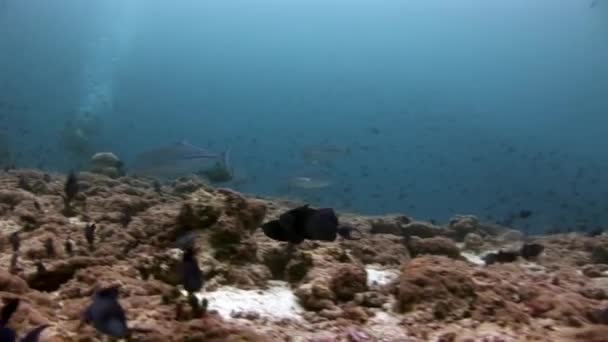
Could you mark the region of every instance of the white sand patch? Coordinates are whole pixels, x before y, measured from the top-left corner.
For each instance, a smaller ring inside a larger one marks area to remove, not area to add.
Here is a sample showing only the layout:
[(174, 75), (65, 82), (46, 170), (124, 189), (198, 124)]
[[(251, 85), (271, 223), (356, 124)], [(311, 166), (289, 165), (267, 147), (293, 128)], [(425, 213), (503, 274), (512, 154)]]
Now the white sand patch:
[(85, 222), (80, 219), (82, 218), (76, 217), (72, 217), (68, 218), (69, 225), (74, 229), (84, 229), (88, 224)]
[(376, 337), (379, 337), (378, 341), (410, 341), (406, 328), (401, 323), (401, 319), (394, 315), (384, 312), (378, 312), (370, 319), (367, 324), (366, 330)]
[(18, 224), (12, 220), (8, 219), (10, 220), (0, 220), (0, 231), (3, 235), (8, 236), (15, 232), (19, 231), (22, 227)]
[(222, 287), (215, 291), (210, 292), (198, 293), (197, 296), (200, 299), (204, 298), (208, 300), (208, 309), (217, 311), (223, 318), (230, 319), (234, 314), (243, 313), (257, 313), (260, 317), (264, 317), (273, 320), (289, 319), (300, 320), (303, 311), (292, 291), (285, 282), (273, 281), (268, 289), (252, 290), (244, 290), (228, 286)]
[(389, 283), (398, 277), (399, 273), (397, 270), (388, 269), (384, 269), (379, 266), (370, 265), (366, 267), (367, 276), (367, 280), (368, 286), (385, 285)]
[(531, 273), (546, 273), (546, 268), (543, 266), (535, 262), (534, 262), (525, 261), (521, 263), (521, 267), (525, 270)]
[[(471, 263), (477, 265), (482, 266), (480, 265), (485, 265), (485, 261), (482, 259), (482, 255), (481, 254), (477, 254), (470, 252), (461, 252), (461, 255)], [(489, 252), (485, 252), (484, 255), (488, 253)]]

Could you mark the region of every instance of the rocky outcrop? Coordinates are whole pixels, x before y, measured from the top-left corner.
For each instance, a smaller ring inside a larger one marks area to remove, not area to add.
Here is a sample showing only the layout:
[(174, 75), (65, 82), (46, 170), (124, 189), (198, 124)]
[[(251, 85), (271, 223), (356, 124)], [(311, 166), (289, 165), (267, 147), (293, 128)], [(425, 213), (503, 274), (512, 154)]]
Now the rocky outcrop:
[(124, 175), (123, 164), (121, 160), (114, 154), (110, 152), (100, 152), (92, 156), (90, 160), (90, 172), (98, 174), (104, 175), (111, 178), (117, 178)]
[(454, 242), (448, 238), (442, 237), (425, 238), (411, 237), (406, 244), (413, 257), (424, 255), (441, 255), (457, 259), (461, 258), (460, 251)]

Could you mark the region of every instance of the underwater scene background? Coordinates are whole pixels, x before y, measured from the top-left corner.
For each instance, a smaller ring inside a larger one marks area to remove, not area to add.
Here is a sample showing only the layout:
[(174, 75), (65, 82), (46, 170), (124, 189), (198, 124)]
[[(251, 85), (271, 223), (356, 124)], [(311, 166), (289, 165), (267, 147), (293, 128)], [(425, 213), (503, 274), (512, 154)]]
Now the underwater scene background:
[(183, 141), (219, 154), (229, 150), (234, 179), (225, 185), (247, 193), (302, 199), (317, 206), (331, 206), (343, 211), (377, 214), (398, 212), (443, 223), (455, 213), (473, 213), (485, 221), (503, 223), (531, 233), (560, 229), (590, 230), (603, 227), (608, 219), (608, 155), (605, 150), (608, 119), (608, 4), (601, 0), (419, 1), (392, 0), (370, 1), (231, 0), (181, 1), (136, 0), (82, 1), (76, 0), (30, 1), (0, 0), (0, 154), (2, 165), (62, 171), (84, 170), (94, 152), (111, 151), (123, 161), (127, 174), (140, 152)]

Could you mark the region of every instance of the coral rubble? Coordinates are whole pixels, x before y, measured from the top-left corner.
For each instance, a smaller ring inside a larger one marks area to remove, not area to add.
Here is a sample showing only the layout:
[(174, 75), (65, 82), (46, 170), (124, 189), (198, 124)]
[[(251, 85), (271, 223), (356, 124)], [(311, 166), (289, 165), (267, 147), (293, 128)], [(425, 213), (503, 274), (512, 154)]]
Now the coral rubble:
[[(470, 215), (456, 216), (443, 226), (414, 220), (401, 214), (371, 217), (341, 212), (340, 220), (364, 232), (362, 240), (305, 241), (295, 247), (269, 239), (257, 227), (297, 205), (280, 200), (254, 198), (226, 189), (213, 188), (194, 177), (180, 179), (168, 185), (151, 180), (121, 176), (119, 159), (107, 153), (93, 157), (91, 172), (80, 172), (77, 179), (78, 192), (70, 199), (70, 215), (64, 211), (65, 175), (49, 174), (34, 170), (13, 170), (0, 173), (0, 298), (21, 298), (21, 303), (9, 326), (22, 333), (42, 324), (51, 324), (43, 333), (41, 341), (100, 341), (104, 338), (91, 326), (82, 324), (83, 311), (99, 288), (117, 286), (133, 340), (142, 341), (528, 341), (605, 341), (608, 319), (608, 235), (590, 237), (575, 233), (540, 236), (534, 238), (534, 258), (520, 258), (508, 263), (484, 264), (482, 255), (523, 245), (523, 235), (507, 227), (487, 225)], [(188, 298), (179, 286), (183, 243), (191, 247), (205, 279), (202, 292)], [(201, 306), (201, 311), (191, 305), (193, 300)]]

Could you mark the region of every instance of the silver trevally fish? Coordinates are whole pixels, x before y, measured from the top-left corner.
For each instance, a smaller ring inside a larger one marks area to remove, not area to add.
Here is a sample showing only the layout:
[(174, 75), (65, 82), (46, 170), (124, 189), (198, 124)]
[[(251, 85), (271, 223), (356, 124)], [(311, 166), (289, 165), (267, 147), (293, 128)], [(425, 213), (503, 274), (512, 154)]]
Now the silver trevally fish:
[(216, 153), (200, 147), (191, 144), (185, 141), (180, 142), (144, 151), (137, 155), (130, 169), (132, 174), (162, 178), (175, 178), (196, 172), (201, 169), (209, 166), (209, 163), (220, 161), (228, 166), (227, 153)]
[(296, 177), (291, 177), (288, 184), (292, 187), (304, 189), (318, 189), (325, 188), (331, 185), (332, 183), (329, 179), (319, 179), (310, 177), (302, 176), (298, 176)]
[(313, 165), (317, 165), (330, 166), (334, 161), (340, 157), (350, 154), (350, 149), (344, 148), (329, 144), (321, 144), (317, 145), (313, 145), (305, 146), (301, 151), (301, 156), (303, 160), (309, 164)]
[(310, 170), (301, 172), (289, 178), (287, 183), (289, 188), (310, 189), (320, 189), (328, 187), (333, 183), (328, 175), (324, 172), (317, 170)]

